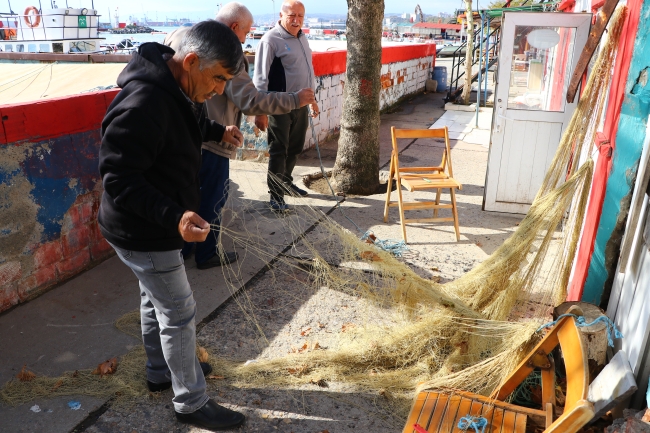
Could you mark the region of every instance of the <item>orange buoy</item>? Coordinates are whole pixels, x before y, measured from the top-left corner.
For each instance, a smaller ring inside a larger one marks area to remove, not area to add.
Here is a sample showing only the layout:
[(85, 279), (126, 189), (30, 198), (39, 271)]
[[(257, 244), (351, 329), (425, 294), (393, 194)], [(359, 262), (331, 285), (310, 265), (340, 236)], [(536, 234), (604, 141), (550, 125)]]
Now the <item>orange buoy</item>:
[[(39, 10), (34, 6), (28, 6), (24, 12), (24, 20), (26, 25), (31, 28), (39, 26), (41, 19), (41, 15), (40, 17)], [(32, 21), (31, 16), (35, 17), (33, 23)]]

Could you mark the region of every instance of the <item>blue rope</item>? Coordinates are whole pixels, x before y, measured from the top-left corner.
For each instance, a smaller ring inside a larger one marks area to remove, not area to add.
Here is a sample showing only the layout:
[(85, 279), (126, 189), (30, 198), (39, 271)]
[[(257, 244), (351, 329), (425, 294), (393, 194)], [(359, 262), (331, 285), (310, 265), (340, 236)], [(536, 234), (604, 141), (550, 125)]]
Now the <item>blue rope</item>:
[(333, 197), (336, 202), (336, 206), (343, 216), (354, 225), (359, 232), (362, 233), (361, 240), (370, 239), (374, 245), (392, 254), (397, 257), (401, 257), (404, 251), (409, 250), (404, 241), (382, 240), (375, 237), (371, 238), (368, 237), (373, 233), (369, 231), (364, 232), (350, 217), (346, 215), (334, 190), (330, 183), (325, 171), (322, 160), (319, 145), (319, 141), (314, 129), (312, 116), (309, 117), (312, 135), (319, 160), (321, 172), (329, 187)]
[(601, 322), (605, 323), (607, 331), (608, 343), (609, 347), (614, 347), (612, 335), (617, 339), (623, 338), (623, 335), (609, 317), (605, 316), (601, 316), (596, 319), (590, 323), (586, 323), (584, 316), (579, 316), (572, 314), (564, 314), (559, 316), (556, 320), (545, 324), (540, 327), (537, 331), (538, 332), (546, 328), (555, 326), (557, 322), (561, 319), (565, 317), (574, 317), (576, 320), (576, 326), (581, 327), (588, 327)]
[(404, 251), (408, 250), (408, 248), (404, 241), (400, 241), (376, 239), (373, 242), (369, 235), (374, 235), (371, 231), (367, 231), (362, 235), (361, 240), (365, 240), (370, 239), (373, 243), (373, 244), (397, 257), (401, 257)]
[(462, 430), (467, 430), (472, 427), (475, 431), (475, 433), (484, 433), (485, 428), (488, 423), (486, 418), (479, 416), (480, 417), (475, 417), (468, 415), (461, 418), (458, 423), (457, 427)]

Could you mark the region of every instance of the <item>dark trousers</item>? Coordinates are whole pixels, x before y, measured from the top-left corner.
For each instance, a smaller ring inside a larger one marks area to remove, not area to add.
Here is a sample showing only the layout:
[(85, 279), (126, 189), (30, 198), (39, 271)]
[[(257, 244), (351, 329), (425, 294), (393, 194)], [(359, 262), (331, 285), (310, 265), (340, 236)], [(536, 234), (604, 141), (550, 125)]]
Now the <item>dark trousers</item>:
[(292, 172), (298, 159), (298, 155), (302, 152), (309, 123), (307, 106), (294, 110), (287, 114), (269, 116), (268, 134), (269, 150), (269, 159), (267, 183), (272, 197), (283, 197), (285, 190), (278, 182), (289, 184), (293, 182)]
[[(229, 170), (229, 158), (221, 156), (207, 150), (203, 149), (200, 173), (201, 201), (200, 207), (198, 213), (202, 218), (210, 223), (215, 225), (204, 242), (196, 243), (195, 258), (197, 264), (201, 264), (207, 261), (216, 254), (220, 230), (221, 216), (221, 211), (227, 200), (228, 196)], [(186, 243), (182, 253), (186, 255), (191, 251), (192, 243)]]

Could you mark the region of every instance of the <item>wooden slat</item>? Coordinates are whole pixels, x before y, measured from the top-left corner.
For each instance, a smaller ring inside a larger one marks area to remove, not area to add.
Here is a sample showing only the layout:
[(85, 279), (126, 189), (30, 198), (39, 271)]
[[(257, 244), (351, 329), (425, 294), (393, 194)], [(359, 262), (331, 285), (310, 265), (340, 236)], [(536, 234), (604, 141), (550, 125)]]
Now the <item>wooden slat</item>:
[[(440, 208), (452, 208), (452, 205), (448, 204), (437, 204), (433, 201), (429, 202), (415, 202), (403, 203), (404, 209), (429, 209), (433, 206)], [(389, 202), (389, 206), (394, 207), (400, 204), (397, 202), (393, 201)]]
[(415, 431), (412, 426), (416, 423), (420, 415), (423, 406), (427, 398), (427, 392), (420, 392), (417, 396), (414, 403), (412, 407), (406, 424), (403, 430), (403, 433), (412, 433)]
[(429, 182), (421, 180), (416, 180), (402, 179), (401, 184), (411, 192), (424, 190), (445, 188), (453, 188), (462, 189), (462, 185), (457, 182), (441, 181), (440, 182), (436, 181)]
[(506, 433), (514, 433), (515, 431), (516, 424), (515, 423), (517, 414), (514, 412), (506, 410), (504, 414), (503, 422), (501, 432)]
[(586, 350), (583, 344), (580, 332), (576, 326), (573, 317), (567, 317), (568, 321), (564, 326), (560, 326), (558, 330), (558, 337), (564, 358), (567, 380), (567, 386), (565, 406), (565, 411), (570, 409), (581, 401), (587, 399), (588, 389), (589, 384), (588, 377), (589, 372), (586, 354)]
[(424, 404), (419, 417), (417, 423), (424, 428), (429, 424), (431, 417), (436, 406), (439, 400), (438, 398), (439, 394), (433, 392), (429, 392), (426, 400)]
[(466, 433), (466, 430), (462, 430), (457, 426), (461, 418), (470, 415), (471, 417), (471, 407), (474, 400), (467, 398), (463, 397), (460, 403), (454, 422), (452, 433)]
[[(441, 166), (432, 166), (428, 167), (404, 167), (399, 169), (400, 173), (403, 171), (406, 172), (413, 172), (428, 171), (435, 172), (433, 171), (438, 171), (439, 172), (444, 170), (445, 169)], [(445, 176), (447, 176), (441, 173), (431, 173), (434, 174), (440, 174)]]
[(529, 416), (534, 416), (544, 418), (545, 416), (545, 411), (526, 407), (513, 405), (502, 401), (487, 397), (467, 392), (461, 391), (453, 391), (460, 396), (471, 398), (493, 406), (499, 408), (526, 414)]
[(442, 209), (452, 209), (454, 205), (440, 204), (435, 204), (435, 202), (429, 203), (428, 205), (424, 205), (420, 202), (415, 202), (413, 203), (403, 204), (403, 208), (406, 210), (429, 209), (435, 209), (433, 208)]
[(422, 426), (427, 429), (428, 432), (435, 433), (439, 432), (444, 415), (448, 408), (449, 396), (446, 394), (438, 394), (436, 407), (431, 417), (430, 423), (426, 426)]
[(394, 134), (395, 138), (445, 138), (446, 127), (442, 128), (432, 129), (394, 129)]
[(525, 414), (519, 413), (516, 414), (515, 427), (515, 433), (525, 433), (526, 429), (527, 418)]
[(545, 427), (548, 428), (554, 421), (554, 409), (553, 404), (549, 403), (546, 403), (546, 414)]
[(449, 399), (448, 405), (442, 420), (439, 431), (441, 433), (450, 433), (453, 429), (455, 427), (454, 423), (461, 401), (461, 397), (457, 395), (452, 395)]
[(435, 222), (439, 222), (454, 221), (454, 217), (447, 217), (443, 218), (441, 217), (438, 217), (434, 218), (430, 218), (410, 219), (406, 219), (402, 221), (405, 223), (420, 223)]
[(555, 405), (555, 365), (552, 355), (549, 360), (550, 362), (550, 368), (541, 370), (541, 375), (542, 405), (545, 410), (547, 404)]
[(487, 425), (485, 431), (485, 432), (490, 433), (494, 419), (493, 420), (494, 417), (495, 407), (487, 403), (484, 403), (481, 410), (481, 416), (485, 418), (487, 421)]
[(489, 433), (501, 433), (503, 426), (503, 421), (505, 410), (501, 408), (496, 408), (495, 406), (492, 422), (489, 426), (490, 428), (486, 430)]

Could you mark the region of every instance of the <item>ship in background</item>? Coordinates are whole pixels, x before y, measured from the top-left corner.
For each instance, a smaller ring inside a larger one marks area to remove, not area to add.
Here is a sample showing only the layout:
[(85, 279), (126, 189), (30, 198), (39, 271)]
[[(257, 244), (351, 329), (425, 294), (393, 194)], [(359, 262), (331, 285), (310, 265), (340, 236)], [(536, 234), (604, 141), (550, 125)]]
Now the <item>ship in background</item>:
[(99, 19), (100, 15), (94, 7), (94, 2), (91, 2), (91, 8), (61, 8), (57, 6), (55, 1), (51, 1), (51, 8), (47, 9), (42, 8), (39, 0), (39, 7), (27, 5), (22, 14), (14, 13), (8, 0), (8, 12), (0, 12), (0, 51), (14, 53), (57, 53), (61, 54), (84, 53), (92, 53), (101, 51), (101, 42), (105, 39), (98, 36)]

